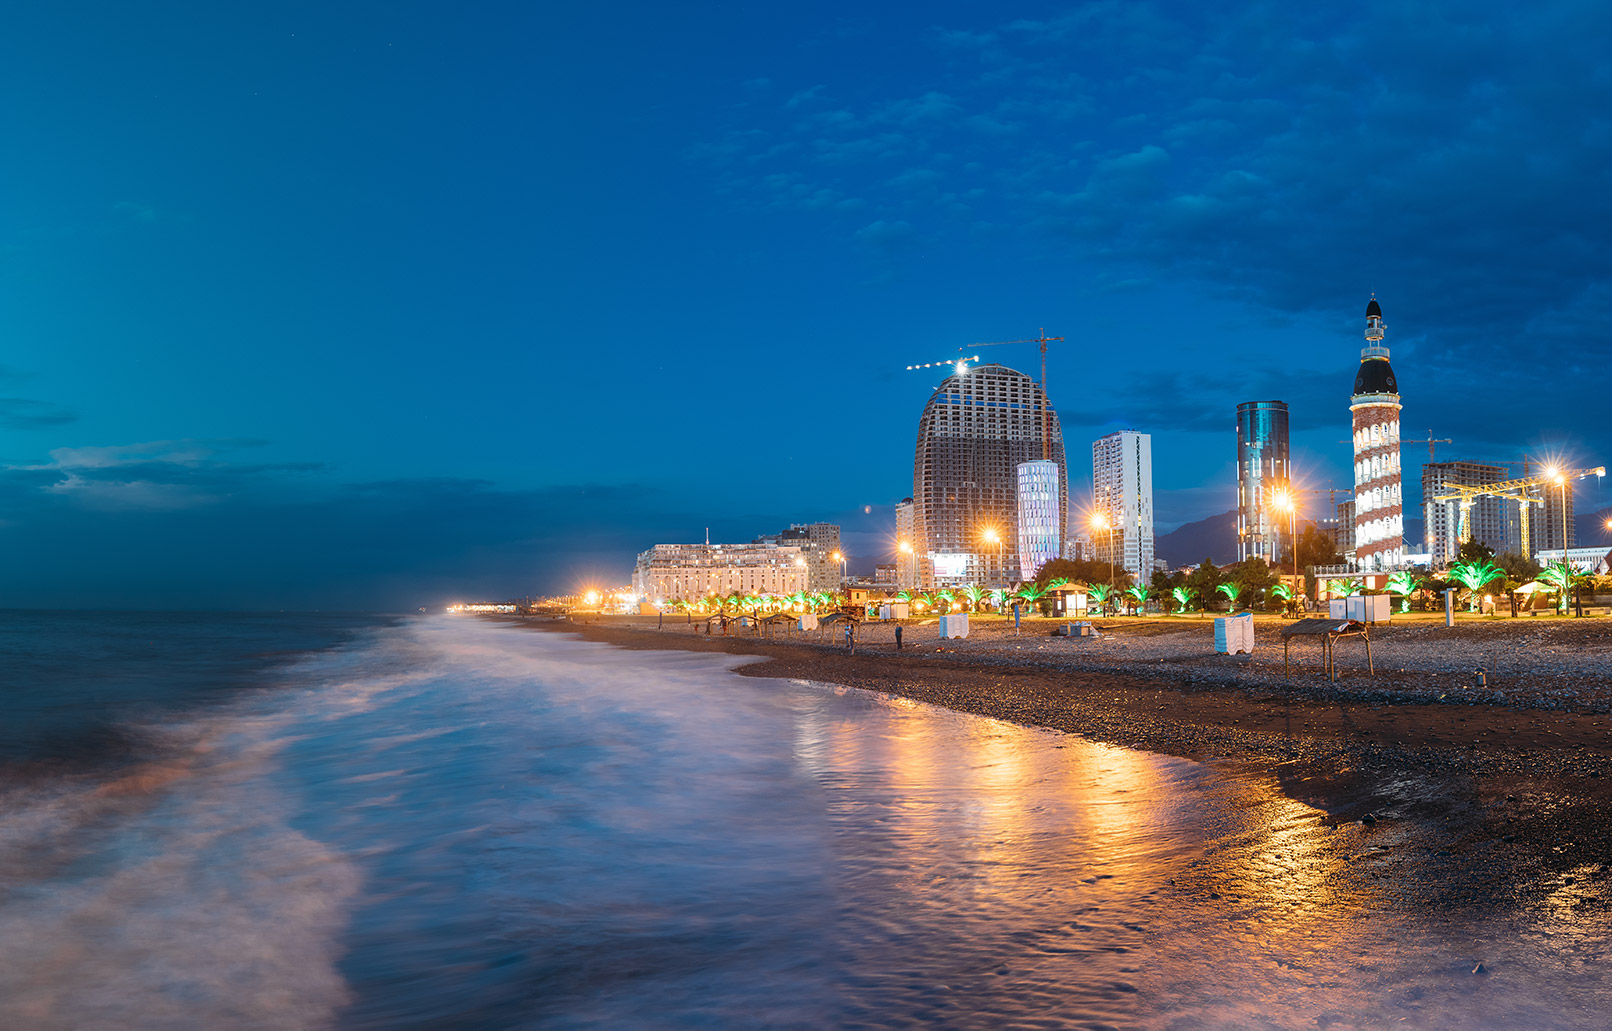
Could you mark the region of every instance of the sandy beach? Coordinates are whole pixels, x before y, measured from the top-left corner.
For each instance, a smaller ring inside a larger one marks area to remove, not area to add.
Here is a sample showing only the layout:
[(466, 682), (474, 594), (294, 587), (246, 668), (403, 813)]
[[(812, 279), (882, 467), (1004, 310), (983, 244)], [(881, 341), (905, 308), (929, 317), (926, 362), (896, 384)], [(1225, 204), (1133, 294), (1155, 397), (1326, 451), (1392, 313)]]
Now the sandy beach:
[[(1193, 759), (1276, 778), (1285, 794), (1323, 810), (1327, 824), (1365, 821), (1379, 843), (1359, 856), (1405, 887), (1445, 905), (1486, 905), (1505, 898), (1520, 906), (1602, 913), (1612, 906), (1612, 759), (1606, 748), (1612, 721), (1612, 619), (1491, 619), (1445, 625), (1424, 615), (1372, 629), (1373, 673), (1357, 640), (1339, 644), (1339, 681), (1327, 682), (1315, 642), (1294, 643), (1292, 678), (1284, 678), (1279, 619), (1257, 619), (1254, 655), (1216, 655), (1209, 619), (1122, 618), (1099, 621), (1104, 638), (1052, 638), (1053, 620), (1027, 620), (1016, 635), (1010, 621), (975, 620), (968, 639), (940, 641), (934, 621), (907, 621), (897, 652), (893, 624), (864, 624), (854, 654), (815, 631), (766, 641), (736, 628), (727, 638), (676, 618), (602, 617), (587, 623), (533, 618), (526, 624), (630, 648), (706, 650), (761, 657), (740, 669), (744, 675), (807, 679), (858, 687), (983, 715)], [(1396, 835), (1396, 825), (1435, 829), (1431, 847), (1425, 833)], [(1473, 672), (1481, 667), (1488, 683), (1480, 687)]]

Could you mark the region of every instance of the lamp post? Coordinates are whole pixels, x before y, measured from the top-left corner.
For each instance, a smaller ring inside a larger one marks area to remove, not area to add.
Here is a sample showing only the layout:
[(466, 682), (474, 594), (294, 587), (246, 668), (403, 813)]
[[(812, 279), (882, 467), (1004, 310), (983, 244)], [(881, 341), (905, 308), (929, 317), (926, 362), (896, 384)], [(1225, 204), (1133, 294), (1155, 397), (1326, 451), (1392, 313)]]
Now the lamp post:
[[(809, 575), (805, 572), (807, 564), (803, 556), (797, 556), (795, 560), (795, 566), (803, 570), (800, 576), (809, 580)], [(799, 592), (803, 597), (810, 588), (809, 582), (803, 582), (799, 584)]]
[(900, 564), (900, 586), (906, 588), (915, 587), (917, 578), (915, 571), (909, 576), (908, 569), (908, 564), (914, 561), (911, 557), (914, 550), (912, 544), (904, 539), (898, 542), (898, 564)]
[(1102, 530), (1106, 531), (1110, 564), (1110, 573), (1109, 586), (1112, 591), (1115, 577), (1115, 569), (1113, 539), (1112, 531), (1108, 518), (1102, 512), (1092, 515), (1091, 524), (1094, 530)]
[(1290, 529), (1291, 543), (1294, 553), (1293, 558), (1295, 579), (1299, 574), (1298, 540), (1296, 532), (1296, 517), (1297, 507), (1291, 491), (1283, 490), (1275, 493), (1274, 498), (1274, 508), (1290, 513)]
[(846, 565), (846, 558), (842, 551), (837, 550), (831, 554), (831, 559), (840, 563), (842, 567), (842, 589), (847, 578)]
[(1006, 586), (1005, 570), (1003, 570), (1003, 555), (1002, 542), (999, 532), (994, 528), (988, 528), (982, 532), (982, 539), (987, 543), (998, 545), (999, 558), (997, 571), (1003, 575), (1003, 586)]

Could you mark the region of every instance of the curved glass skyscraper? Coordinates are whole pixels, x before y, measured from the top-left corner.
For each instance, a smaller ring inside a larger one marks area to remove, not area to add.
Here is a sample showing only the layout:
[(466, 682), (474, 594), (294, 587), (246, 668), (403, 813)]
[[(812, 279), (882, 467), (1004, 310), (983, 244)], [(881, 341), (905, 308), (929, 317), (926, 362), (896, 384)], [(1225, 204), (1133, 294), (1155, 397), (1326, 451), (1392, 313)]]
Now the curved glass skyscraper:
[(1019, 559), (1019, 578), (1024, 581), (1032, 580), (1036, 573), (1047, 561), (1061, 556), (1064, 512), (1061, 471), (1057, 463), (1045, 459), (1020, 463), (1017, 468), (1018, 486), (1017, 540)]
[(1049, 411), (1041, 387), (1029, 376), (997, 364), (986, 364), (949, 375), (937, 388), (922, 412), (915, 452), (913, 503), (913, 535), (921, 580), (925, 585), (1000, 584), (1020, 577), (1018, 466), (1043, 458), (1043, 424), (1049, 428), (1051, 461), (1057, 468), (1057, 554), (1062, 554), (1066, 532), (1067, 466), (1057, 413)]
[(1273, 492), (1290, 487), (1289, 412), (1284, 401), (1249, 401), (1239, 405), (1237, 411), (1238, 509), (1237, 526), (1239, 562), (1257, 556), (1274, 565), (1280, 552), (1278, 544), (1289, 525), (1283, 514), (1273, 508)]

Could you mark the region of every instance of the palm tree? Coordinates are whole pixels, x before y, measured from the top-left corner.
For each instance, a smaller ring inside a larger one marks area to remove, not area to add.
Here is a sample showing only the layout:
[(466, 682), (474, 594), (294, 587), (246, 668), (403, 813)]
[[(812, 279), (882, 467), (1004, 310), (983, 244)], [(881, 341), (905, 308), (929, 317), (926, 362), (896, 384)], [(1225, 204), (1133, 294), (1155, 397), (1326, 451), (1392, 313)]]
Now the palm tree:
[(956, 600), (956, 594), (950, 589), (942, 589), (934, 593), (938, 603), (943, 600), (946, 604), (946, 612), (949, 613), (953, 602)]
[(1401, 612), (1410, 612), (1409, 597), (1425, 585), (1426, 581), (1409, 570), (1395, 572), (1389, 578), (1386, 585), (1387, 590), (1401, 596), (1402, 600)]
[(1125, 594), (1133, 599), (1139, 612), (1143, 609), (1152, 592), (1150, 587), (1138, 584), (1127, 588)]
[(1089, 587), (1089, 594), (1097, 601), (1099, 613), (1105, 610), (1113, 593), (1113, 586), (1106, 584), (1097, 584)]
[(1284, 602), (1284, 607), (1290, 606), (1294, 597), (1294, 593), (1291, 587), (1285, 583), (1279, 583), (1270, 589), (1270, 595)]
[(915, 595), (910, 589), (904, 589), (897, 593), (897, 598), (900, 600), (910, 602), (914, 599)]
[(968, 601), (972, 610), (978, 612), (981, 601), (986, 595), (986, 590), (979, 585), (973, 584), (963, 589), (962, 594)]
[(1193, 589), (1183, 586), (1172, 588), (1172, 595), (1178, 606), (1178, 611), (1183, 614), (1187, 611), (1192, 602), (1194, 597)]
[(1036, 604), (1047, 592), (1046, 588), (1033, 583), (1029, 583), (1022, 586), (1017, 593), (1017, 596), (1032, 605)]
[(1569, 594), (1575, 586), (1586, 581), (1589, 577), (1576, 571), (1566, 560), (1562, 559), (1548, 563), (1538, 576), (1538, 580), (1555, 588), (1558, 593), (1558, 609), (1563, 615), (1567, 612)]
[(1365, 589), (1363, 581), (1357, 578), (1353, 578), (1344, 581), (1328, 584), (1326, 589), (1335, 595), (1345, 598), (1361, 595)]
[(1458, 562), (1449, 569), (1449, 578), (1465, 587), (1469, 594), (1469, 611), (1477, 611), (1478, 593), (1485, 585), (1496, 580), (1503, 580), (1505, 575), (1504, 570), (1488, 560), (1468, 562)]
[(1069, 582), (1068, 578), (1064, 577), (1057, 577), (1048, 581), (1045, 587), (1049, 590), (1054, 590), (1066, 586)]
[(999, 613), (1005, 612), (1013, 596), (1013, 592), (1007, 588), (1000, 588), (988, 593), (992, 602), (996, 607)]
[(1241, 586), (1233, 582), (1227, 582), (1217, 585), (1216, 591), (1229, 599), (1229, 609), (1234, 610), (1238, 597), (1241, 592)]

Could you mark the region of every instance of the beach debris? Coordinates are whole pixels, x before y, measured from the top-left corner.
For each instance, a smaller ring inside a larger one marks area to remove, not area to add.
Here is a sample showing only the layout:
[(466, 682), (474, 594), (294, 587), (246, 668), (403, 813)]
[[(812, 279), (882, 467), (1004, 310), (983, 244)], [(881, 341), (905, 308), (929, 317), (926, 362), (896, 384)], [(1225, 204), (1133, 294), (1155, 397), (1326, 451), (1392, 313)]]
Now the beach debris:
[(1471, 971), (1472, 974), (1477, 975), (1487, 974), (1488, 970), (1482, 962), (1478, 962)]

